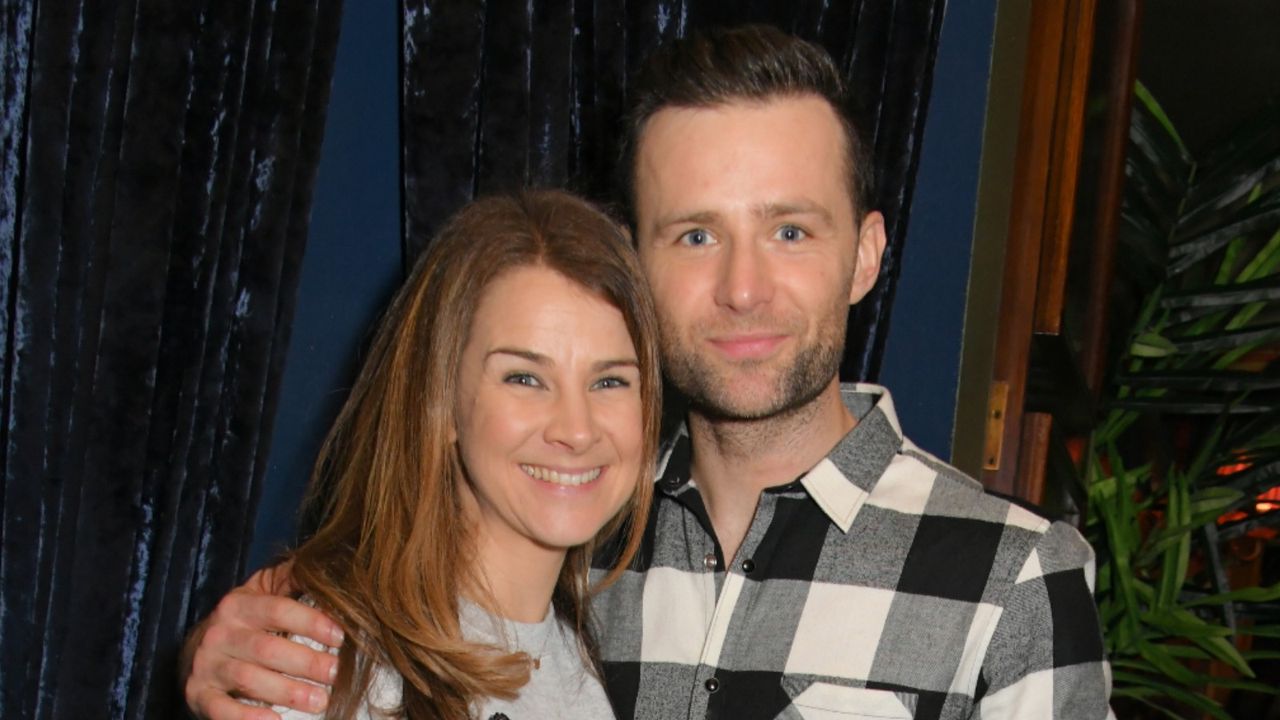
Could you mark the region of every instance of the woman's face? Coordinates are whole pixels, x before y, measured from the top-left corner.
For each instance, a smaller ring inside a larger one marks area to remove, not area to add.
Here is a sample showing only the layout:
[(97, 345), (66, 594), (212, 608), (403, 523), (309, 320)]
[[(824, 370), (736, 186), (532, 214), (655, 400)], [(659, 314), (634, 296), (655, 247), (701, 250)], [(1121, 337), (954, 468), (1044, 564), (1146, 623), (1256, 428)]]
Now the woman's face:
[(542, 267), (524, 267), (500, 275), (483, 294), (461, 357), (455, 433), (460, 454), (470, 481), (463, 489), (466, 506), (474, 511), (481, 543), (518, 554), (525, 550), (562, 551), (590, 540), (619, 510), (636, 487), (643, 449), (642, 410), (637, 354), (619, 310), (558, 273)]

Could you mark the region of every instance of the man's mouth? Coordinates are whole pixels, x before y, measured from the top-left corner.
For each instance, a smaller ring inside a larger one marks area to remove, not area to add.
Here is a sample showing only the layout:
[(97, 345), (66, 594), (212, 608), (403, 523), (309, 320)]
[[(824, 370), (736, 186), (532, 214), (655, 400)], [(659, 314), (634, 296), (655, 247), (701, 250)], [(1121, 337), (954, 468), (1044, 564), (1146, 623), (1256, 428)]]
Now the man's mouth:
[(709, 342), (724, 355), (731, 359), (738, 360), (761, 359), (770, 355), (785, 341), (787, 335), (772, 333), (756, 333), (752, 334), (729, 335), (712, 338)]

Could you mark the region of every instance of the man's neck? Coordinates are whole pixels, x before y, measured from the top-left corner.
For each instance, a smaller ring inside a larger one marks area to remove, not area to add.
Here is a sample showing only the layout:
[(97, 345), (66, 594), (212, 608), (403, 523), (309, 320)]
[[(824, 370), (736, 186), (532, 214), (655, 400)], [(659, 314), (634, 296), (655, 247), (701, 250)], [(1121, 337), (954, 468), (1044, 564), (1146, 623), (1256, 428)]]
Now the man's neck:
[(838, 380), (834, 380), (813, 402), (780, 415), (753, 421), (735, 421), (711, 418), (690, 410), (688, 424), (693, 452), (691, 473), (703, 497), (716, 535), (727, 562), (731, 562), (743, 540), (753, 518), (760, 494), (766, 488), (787, 483), (816, 465), (858, 422), (842, 403)]

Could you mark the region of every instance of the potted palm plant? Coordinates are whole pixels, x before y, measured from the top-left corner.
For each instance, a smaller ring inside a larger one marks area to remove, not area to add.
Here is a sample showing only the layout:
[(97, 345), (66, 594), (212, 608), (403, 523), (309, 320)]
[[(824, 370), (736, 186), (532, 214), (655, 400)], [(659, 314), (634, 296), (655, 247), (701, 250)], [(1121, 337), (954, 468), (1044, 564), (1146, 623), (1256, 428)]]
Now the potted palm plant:
[[(1120, 339), (1101, 413), (1079, 467), (1088, 502), (1086, 532), (1099, 554), (1098, 602), (1114, 674), (1116, 704), (1167, 717), (1231, 717), (1212, 688), (1277, 693), (1275, 685), (1255, 679), (1252, 663), (1278, 653), (1249, 649), (1249, 637), (1280, 638), (1280, 585), (1233, 587), (1224, 568), (1229, 542), (1248, 535), (1274, 534), (1280, 517), (1257, 497), (1280, 484), (1280, 281), (1280, 105), (1273, 105), (1202, 158), (1193, 158), (1157, 101), (1139, 84), (1132, 121), (1116, 283), (1117, 308), (1133, 307), (1134, 320)], [(1214, 662), (1230, 667), (1231, 673), (1208, 672)]]

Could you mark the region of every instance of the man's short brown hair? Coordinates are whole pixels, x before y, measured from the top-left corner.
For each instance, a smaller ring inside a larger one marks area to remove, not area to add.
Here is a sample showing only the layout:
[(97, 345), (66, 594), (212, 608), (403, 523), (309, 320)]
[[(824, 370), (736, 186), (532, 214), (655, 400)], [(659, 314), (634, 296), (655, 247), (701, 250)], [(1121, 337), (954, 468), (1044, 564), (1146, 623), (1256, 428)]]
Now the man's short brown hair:
[(636, 226), (634, 190), (638, 143), (648, 119), (664, 108), (702, 108), (742, 101), (766, 101), (780, 97), (814, 95), (828, 101), (840, 122), (846, 141), (846, 170), (855, 217), (860, 218), (874, 206), (874, 174), (865, 143), (853, 118), (853, 99), (831, 57), (823, 48), (768, 25), (749, 25), (697, 33), (667, 43), (647, 60), (630, 90), (631, 104), (625, 119), (623, 138), (617, 170), (618, 186), (632, 226)]

